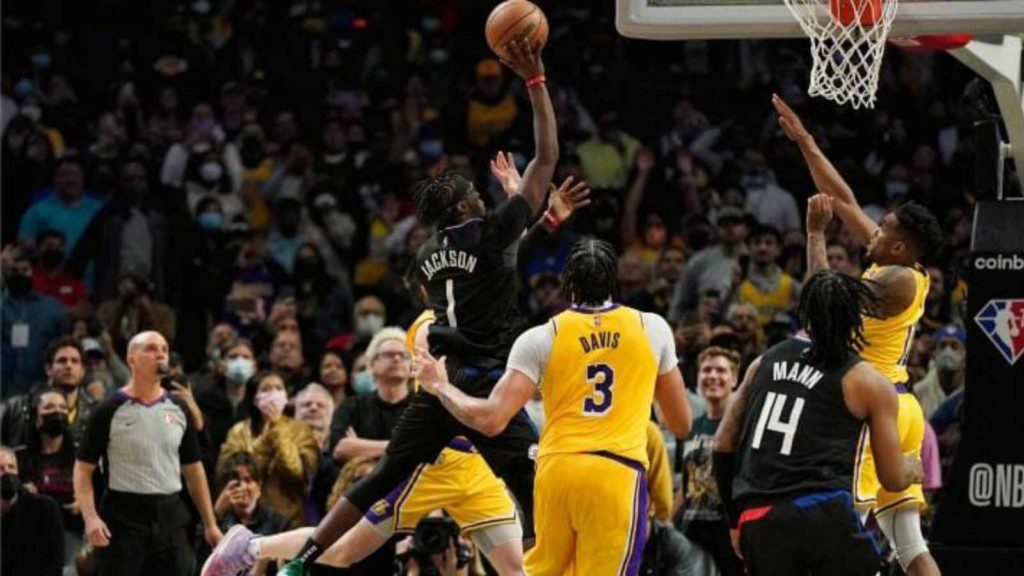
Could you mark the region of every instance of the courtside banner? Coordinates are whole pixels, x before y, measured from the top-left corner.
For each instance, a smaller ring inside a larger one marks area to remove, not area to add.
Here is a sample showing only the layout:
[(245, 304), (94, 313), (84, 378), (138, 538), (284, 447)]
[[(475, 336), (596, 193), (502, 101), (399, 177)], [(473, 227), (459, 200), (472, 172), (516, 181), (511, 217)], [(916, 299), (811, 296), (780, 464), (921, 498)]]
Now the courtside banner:
[(965, 321), (967, 333), (967, 370), (960, 444), (950, 474), (943, 479), (945, 487), (931, 536), (932, 541), (955, 546), (1024, 548), (1024, 252), (978, 252), (971, 253), (968, 271), (968, 306)]

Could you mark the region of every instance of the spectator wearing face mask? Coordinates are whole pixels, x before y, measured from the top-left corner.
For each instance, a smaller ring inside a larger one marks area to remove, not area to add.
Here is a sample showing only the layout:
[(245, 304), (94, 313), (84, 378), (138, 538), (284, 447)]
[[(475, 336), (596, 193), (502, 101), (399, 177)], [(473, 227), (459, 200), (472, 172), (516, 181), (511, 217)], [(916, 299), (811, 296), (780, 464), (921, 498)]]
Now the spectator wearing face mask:
[(921, 381), (914, 385), (913, 392), (920, 402), (925, 417), (930, 418), (947, 398), (964, 386), (966, 367), (966, 334), (963, 328), (950, 323), (937, 331), (932, 335), (932, 367)]
[(781, 251), (782, 237), (778, 230), (768, 225), (758, 225), (752, 232), (749, 239), (750, 261), (745, 272), (745, 277), (738, 289), (735, 297), (738, 302), (752, 305), (756, 309), (758, 322), (764, 327), (777, 313), (788, 313), (794, 310), (798, 304), (801, 284), (779, 266), (778, 261)]
[(334, 459), (341, 463), (358, 456), (382, 457), (386, 449), (391, 433), (410, 397), (411, 358), (405, 346), (406, 333), (398, 328), (385, 328), (376, 333), (366, 351), (370, 374), (376, 391), (371, 394), (358, 394), (349, 398), (335, 411), (331, 426), (331, 441)]
[[(84, 370), (82, 348), (73, 337), (63, 337), (52, 341), (47, 348), (45, 366), (47, 381), (43, 388), (59, 391), (64, 397), (64, 404), (67, 408), (68, 418), (73, 446), (77, 446), (82, 440), (89, 419), (98, 402), (83, 391), (82, 386), (84, 379)], [(19, 448), (27, 444), (28, 438), (36, 422), (37, 417), (32, 408), (32, 395), (26, 394), (8, 398), (2, 405), (2, 439), (4, 443)]]
[(35, 494), (20, 484), (18, 463), (13, 450), (5, 445), (0, 445), (0, 517), (5, 528), (0, 532), (0, 570), (6, 576), (61, 576), (64, 559), (63, 529), (60, 508), (51, 497)]
[(203, 461), (208, 471), (212, 473), (221, 448), (231, 427), (248, 416), (248, 405), (244, 402), (247, 382), (257, 371), (255, 350), (248, 340), (237, 338), (221, 344), (213, 370), (207, 375), (199, 377), (196, 386), (196, 401), (202, 411), (206, 425)]
[(66, 244), (63, 234), (55, 230), (45, 230), (36, 239), (36, 261), (32, 274), (33, 286), (36, 292), (55, 298), (61, 302), (74, 318), (85, 318), (89, 303), (86, 286), (79, 278), (66, 272), (63, 265), (66, 253)]
[(25, 247), (33, 247), (36, 239), (40, 233), (46, 230), (56, 230), (62, 233), (66, 239), (68, 251), (73, 251), (90, 222), (103, 206), (103, 201), (86, 194), (84, 187), (84, 170), (77, 158), (69, 157), (60, 161), (54, 173), (52, 190), (44, 190), (37, 201), (28, 208), (21, 220), (18, 234), (19, 242)]
[(253, 455), (259, 470), (264, 476), (263, 494), (266, 504), (287, 518), (292, 529), (302, 526), (306, 523), (303, 506), (309, 481), (317, 470), (319, 454), (317, 441), (310, 427), (283, 414), (288, 398), (283, 375), (273, 370), (259, 373), (248, 381), (244, 400), (250, 417), (235, 424), (230, 430), (220, 452), (217, 468), (219, 474), (224, 473), (226, 464), (236, 453), (245, 452)]
[(58, 300), (36, 292), (33, 287), (31, 262), (21, 250), (14, 246), (6, 246), (0, 257), (5, 293), (0, 306), (0, 323), (2, 327), (2, 397), (28, 392), (34, 383), (46, 376), (43, 371), (45, 352), (48, 343), (70, 330), (70, 319), (67, 312)]
[(74, 567), (73, 560), (83, 541), (84, 523), (74, 495), (73, 472), (75, 458), (74, 445), (69, 433), (68, 406), (61, 389), (50, 387), (34, 395), (31, 409), (34, 420), (28, 430), (25, 447), (17, 452), (20, 475), (25, 486), (35, 493), (53, 498), (61, 507), (65, 547), (66, 571), (73, 574)]
[[(344, 346), (346, 350), (359, 350), (384, 326), (387, 316), (386, 308), (382, 300), (376, 296), (370, 295), (360, 299), (355, 303), (352, 314), (353, 322), (353, 333), (345, 339)], [(357, 372), (354, 368), (352, 372)]]
[(96, 299), (101, 301), (116, 298), (118, 289), (118, 279), (124, 275), (133, 272), (152, 281), (157, 294), (164, 295), (166, 271), (168, 222), (163, 214), (154, 208), (154, 203), (149, 197), (149, 174), (144, 162), (131, 160), (121, 166), (117, 185), (112, 199), (92, 220), (69, 258), (68, 269), (81, 278), (87, 266), (92, 265)]
[(293, 275), (297, 252), (306, 244), (313, 244), (319, 252), (325, 268), (328, 273), (342, 281), (348, 282), (347, 269), (336, 258), (324, 233), (308, 216), (299, 197), (291, 195), (281, 197), (274, 203), (272, 225), (266, 241), (266, 249), (268, 260), (287, 275)]

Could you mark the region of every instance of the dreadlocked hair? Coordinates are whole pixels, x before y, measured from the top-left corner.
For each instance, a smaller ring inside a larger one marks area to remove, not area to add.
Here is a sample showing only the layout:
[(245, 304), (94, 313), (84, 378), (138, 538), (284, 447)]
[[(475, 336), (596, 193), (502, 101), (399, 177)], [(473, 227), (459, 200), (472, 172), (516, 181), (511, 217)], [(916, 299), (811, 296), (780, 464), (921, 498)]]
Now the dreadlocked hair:
[(472, 184), (465, 176), (458, 172), (449, 169), (432, 177), (427, 178), (419, 183), (414, 191), (414, 197), (416, 204), (416, 211), (418, 219), (429, 226), (448, 224), (454, 215), (455, 204), (471, 190)]
[(580, 241), (573, 246), (562, 274), (562, 293), (564, 298), (572, 304), (587, 306), (599, 306), (609, 300), (617, 299), (619, 290), (616, 252), (610, 243), (594, 239), (586, 239)]
[(900, 225), (900, 229), (907, 234), (920, 260), (926, 260), (938, 252), (944, 243), (943, 232), (938, 220), (930, 210), (920, 204), (913, 202), (907, 202), (897, 208), (895, 213)]
[(807, 282), (801, 293), (798, 312), (801, 325), (811, 335), (812, 343), (807, 353), (810, 361), (815, 364), (830, 366), (841, 364), (861, 351), (867, 343), (863, 331), (863, 316), (873, 316), (878, 301), (868, 283), (854, 277), (828, 271), (815, 273)]

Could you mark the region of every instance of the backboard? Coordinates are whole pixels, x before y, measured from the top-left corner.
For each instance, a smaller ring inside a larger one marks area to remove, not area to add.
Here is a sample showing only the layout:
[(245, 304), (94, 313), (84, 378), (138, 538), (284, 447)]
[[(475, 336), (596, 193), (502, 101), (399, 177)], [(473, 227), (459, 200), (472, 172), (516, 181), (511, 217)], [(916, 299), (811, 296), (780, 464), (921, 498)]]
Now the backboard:
[[(782, 0), (616, 0), (616, 25), (620, 34), (629, 38), (674, 40), (685, 39), (765, 38), (802, 37), (801, 29)], [(1024, 0), (901, 0), (891, 36), (908, 37), (929, 34), (972, 33), (976, 35), (1024, 33)], [(823, 8), (821, 17), (827, 17), (827, 11)]]

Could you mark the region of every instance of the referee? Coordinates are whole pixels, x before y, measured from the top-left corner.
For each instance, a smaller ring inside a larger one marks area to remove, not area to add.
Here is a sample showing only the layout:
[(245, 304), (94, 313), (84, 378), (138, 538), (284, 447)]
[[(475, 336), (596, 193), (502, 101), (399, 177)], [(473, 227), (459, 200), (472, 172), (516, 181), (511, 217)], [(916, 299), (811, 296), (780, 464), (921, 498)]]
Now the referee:
[[(142, 332), (131, 339), (126, 350), (132, 377), (126, 386), (102, 402), (93, 413), (74, 468), (74, 489), (85, 523), (86, 537), (96, 551), (100, 576), (125, 576), (186, 576), (191, 568), (191, 552), (186, 539), (191, 517), (179, 494), (183, 477), (204, 524), (206, 541), (213, 547), (221, 537), (214, 515), (196, 433), (184, 403), (168, 394), (161, 386), (161, 375), (166, 373), (169, 353), (167, 341), (158, 332)], [(93, 472), (101, 457), (105, 462), (108, 484), (98, 512), (94, 499)]]

